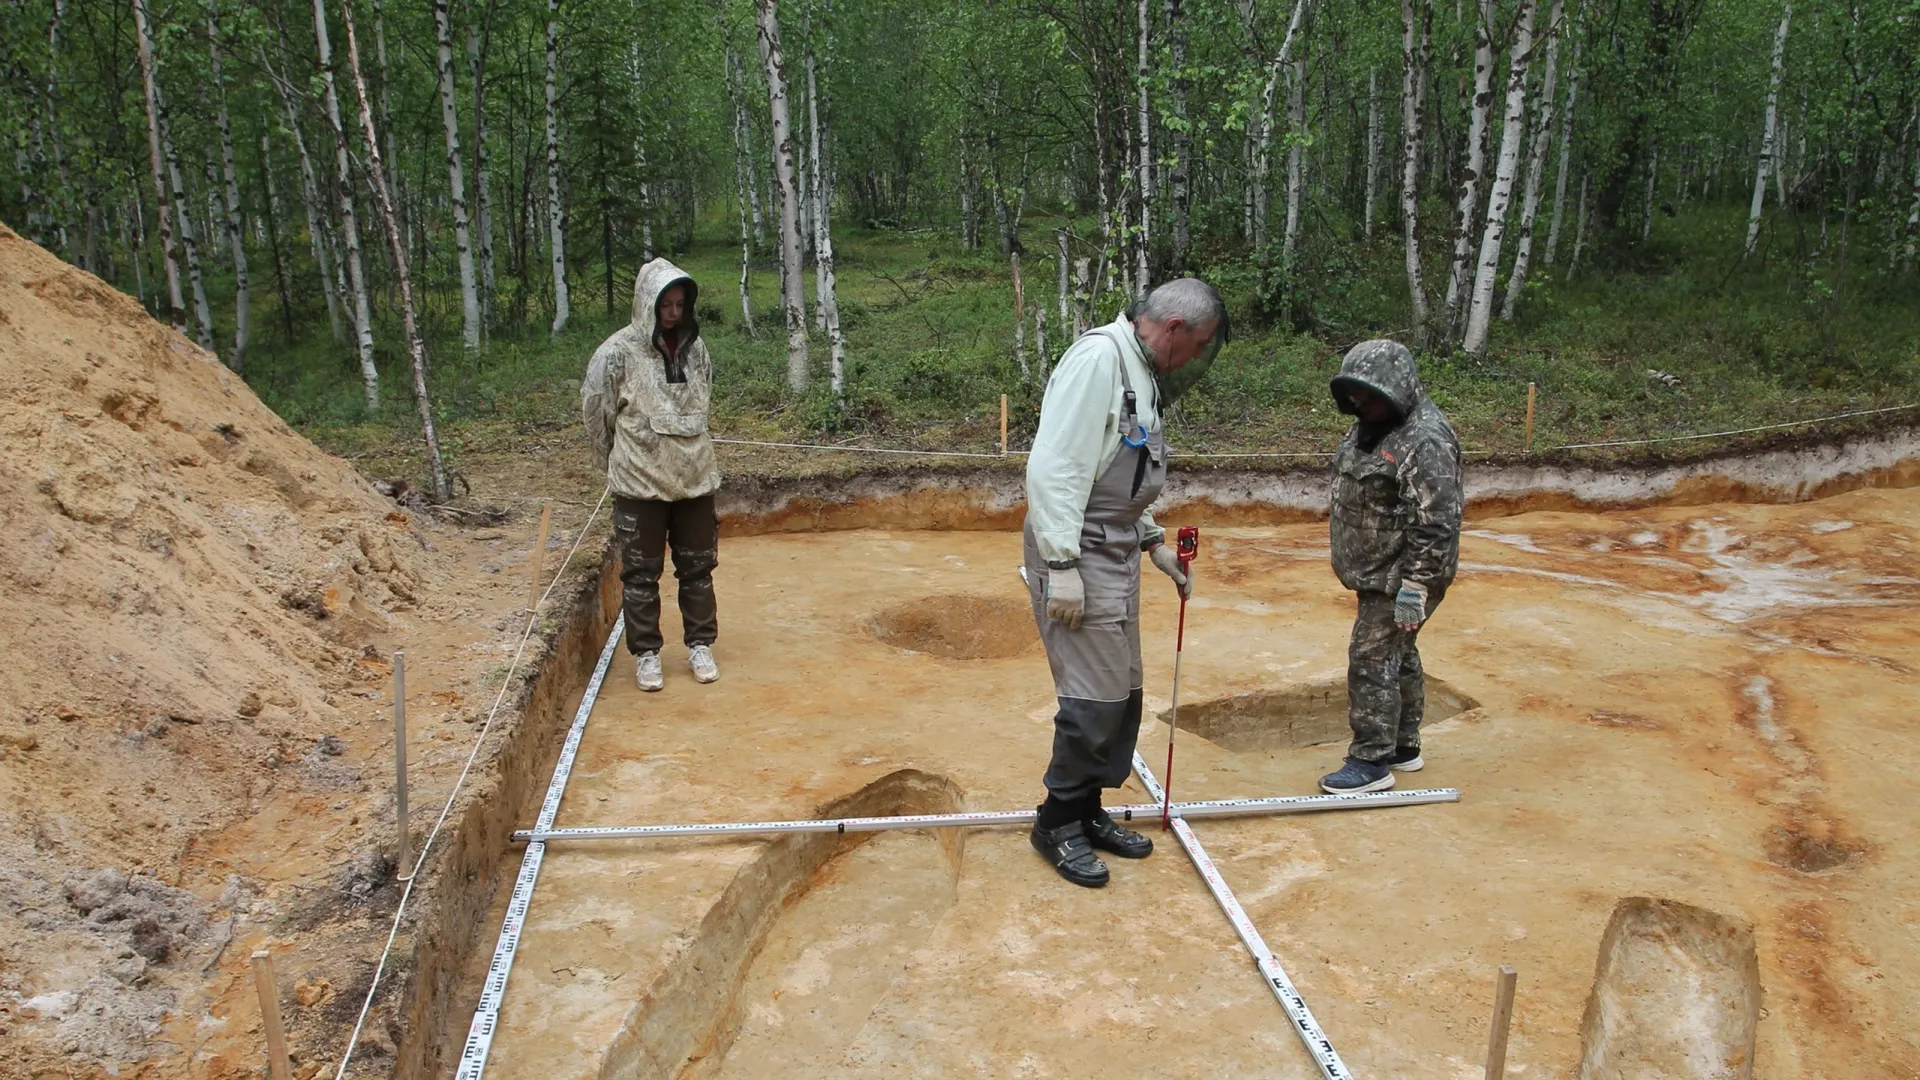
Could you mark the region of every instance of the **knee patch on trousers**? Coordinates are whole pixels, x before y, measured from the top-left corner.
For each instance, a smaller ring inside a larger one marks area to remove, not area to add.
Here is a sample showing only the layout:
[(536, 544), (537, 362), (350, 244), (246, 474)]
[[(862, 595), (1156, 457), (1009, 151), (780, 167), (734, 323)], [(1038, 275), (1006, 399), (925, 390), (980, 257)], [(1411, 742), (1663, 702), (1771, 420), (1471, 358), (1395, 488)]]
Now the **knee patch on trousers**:
[(688, 551), (676, 549), (672, 553), (676, 577), (683, 588), (711, 587), (711, 576), (718, 563), (718, 550), (714, 549)]

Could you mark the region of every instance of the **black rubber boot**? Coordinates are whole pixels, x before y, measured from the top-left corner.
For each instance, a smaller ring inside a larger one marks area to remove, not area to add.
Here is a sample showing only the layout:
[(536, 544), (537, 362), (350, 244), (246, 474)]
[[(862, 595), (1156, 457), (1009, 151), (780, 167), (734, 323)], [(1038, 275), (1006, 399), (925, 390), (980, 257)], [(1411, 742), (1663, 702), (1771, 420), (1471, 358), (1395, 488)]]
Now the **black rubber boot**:
[(1153, 852), (1153, 841), (1149, 837), (1123, 827), (1113, 820), (1107, 812), (1095, 802), (1092, 806), (1090, 815), (1082, 824), (1091, 847), (1127, 859), (1143, 859)]
[(1061, 876), (1072, 883), (1085, 887), (1100, 887), (1108, 884), (1109, 874), (1104, 863), (1093, 853), (1082, 822), (1076, 820), (1051, 828), (1044, 828), (1037, 823), (1029, 837), (1034, 849), (1050, 862)]

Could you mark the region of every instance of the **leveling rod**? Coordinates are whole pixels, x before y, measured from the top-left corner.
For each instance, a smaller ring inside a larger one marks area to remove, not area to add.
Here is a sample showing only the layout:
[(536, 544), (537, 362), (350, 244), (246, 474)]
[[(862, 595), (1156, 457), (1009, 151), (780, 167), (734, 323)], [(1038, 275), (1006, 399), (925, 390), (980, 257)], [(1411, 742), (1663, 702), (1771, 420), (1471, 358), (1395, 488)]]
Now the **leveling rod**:
[[(514, 832), (514, 841), (549, 842), (558, 840), (633, 839), (699, 836), (730, 836), (800, 833), (845, 833), (952, 827), (1000, 826), (1030, 824), (1037, 818), (1035, 810), (865, 817), (809, 820), (609, 827), (538, 828)], [(1173, 803), (1170, 808), (1172, 817), (1220, 817), (1289, 814), (1454, 802), (1461, 798), (1458, 789), (1444, 788), (1349, 794), (1275, 797)], [(1162, 806), (1155, 804), (1107, 808), (1117, 820), (1148, 820), (1161, 817)]]

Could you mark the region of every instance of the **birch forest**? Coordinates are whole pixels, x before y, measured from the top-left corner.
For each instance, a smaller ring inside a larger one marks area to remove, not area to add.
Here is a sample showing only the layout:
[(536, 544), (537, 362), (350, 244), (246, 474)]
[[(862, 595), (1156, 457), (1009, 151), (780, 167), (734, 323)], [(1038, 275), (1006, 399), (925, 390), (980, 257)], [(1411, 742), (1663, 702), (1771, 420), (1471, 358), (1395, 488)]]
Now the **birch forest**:
[(1212, 390), (1192, 403), (1194, 421), (1244, 429), (1259, 408), (1309, 415), (1329, 355), (1363, 337), (1394, 336), (1415, 347), (1473, 429), (1485, 429), (1528, 381), (1564, 381), (1565, 410), (1542, 416), (1574, 433), (1688, 429), (1727, 413), (1642, 382), (1676, 370), (1772, 410), (1893, 400), (1912, 384), (1920, 281), (1920, 0), (372, 0), (0, 0), (0, 221), (127, 293), (217, 355), (298, 422), (404, 424), (437, 495), (449, 484), (435, 426), (562, 400), (597, 339), (625, 320), (637, 266), (665, 254), (694, 272), (729, 414), (770, 431), (904, 432), (959, 425), (1007, 392), (1026, 409), (1070, 338), (1173, 275), (1203, 275), (1227, 295), (1238, 334)]

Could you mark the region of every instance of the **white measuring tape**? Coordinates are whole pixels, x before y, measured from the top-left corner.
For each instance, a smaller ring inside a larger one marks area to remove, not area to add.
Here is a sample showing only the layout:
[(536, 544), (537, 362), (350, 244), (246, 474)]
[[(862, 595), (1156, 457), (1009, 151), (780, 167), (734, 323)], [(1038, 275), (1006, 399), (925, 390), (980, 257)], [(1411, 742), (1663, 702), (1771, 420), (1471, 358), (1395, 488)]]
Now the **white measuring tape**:
[[(544, 854), (545, 842), (529, 843), (514, 886), (499, 939), (482, 990), (456, 1072), (457, 1080), (478, 1080), (482, 1076), (491, 1047), (509, 975), (516, 954)], [(624, 619), (617, 616), (564, 742), (535, 826), (539, 831), (552, 829), (585, 728), (621, 636)]]
[[(564, 840), (664, 838), (669, 837), (767, 835), (806, 833), (850, 833), (916, 829), (1030, 824), (1036, 819), (1036, 810), (863, 817), (831, 819), (612, 827), (579, 827), (520, 830), (513, 833), (514, 840), (538, 843)], [(1451, 802), (1461, 799), (1458, 789), (1444, 788), (1359, 793), (1200, 801), (1175, 803), (1169, 808), (1174, 817), (1216, 817), (1289, 814)], [(1106, 808), (1111, 815), (1123, 821), (1159, 819), (1161, 808), (1158, 804)]]
[[(1270, 989), (1290, 1018), (1298, 1035), (1326, 1080), (1352, 1080), (1352, 1074), (1341, 1059), (1303, 999), (1221, 876), (1217, 867), (1183, 818), (1175, 817), (1171, 823), (1172, 829), (1216, 900), (1229, 919)], [(1151, 798), (1161, 798), (1161, 787), (1137, 751), (1132, 765)]]

